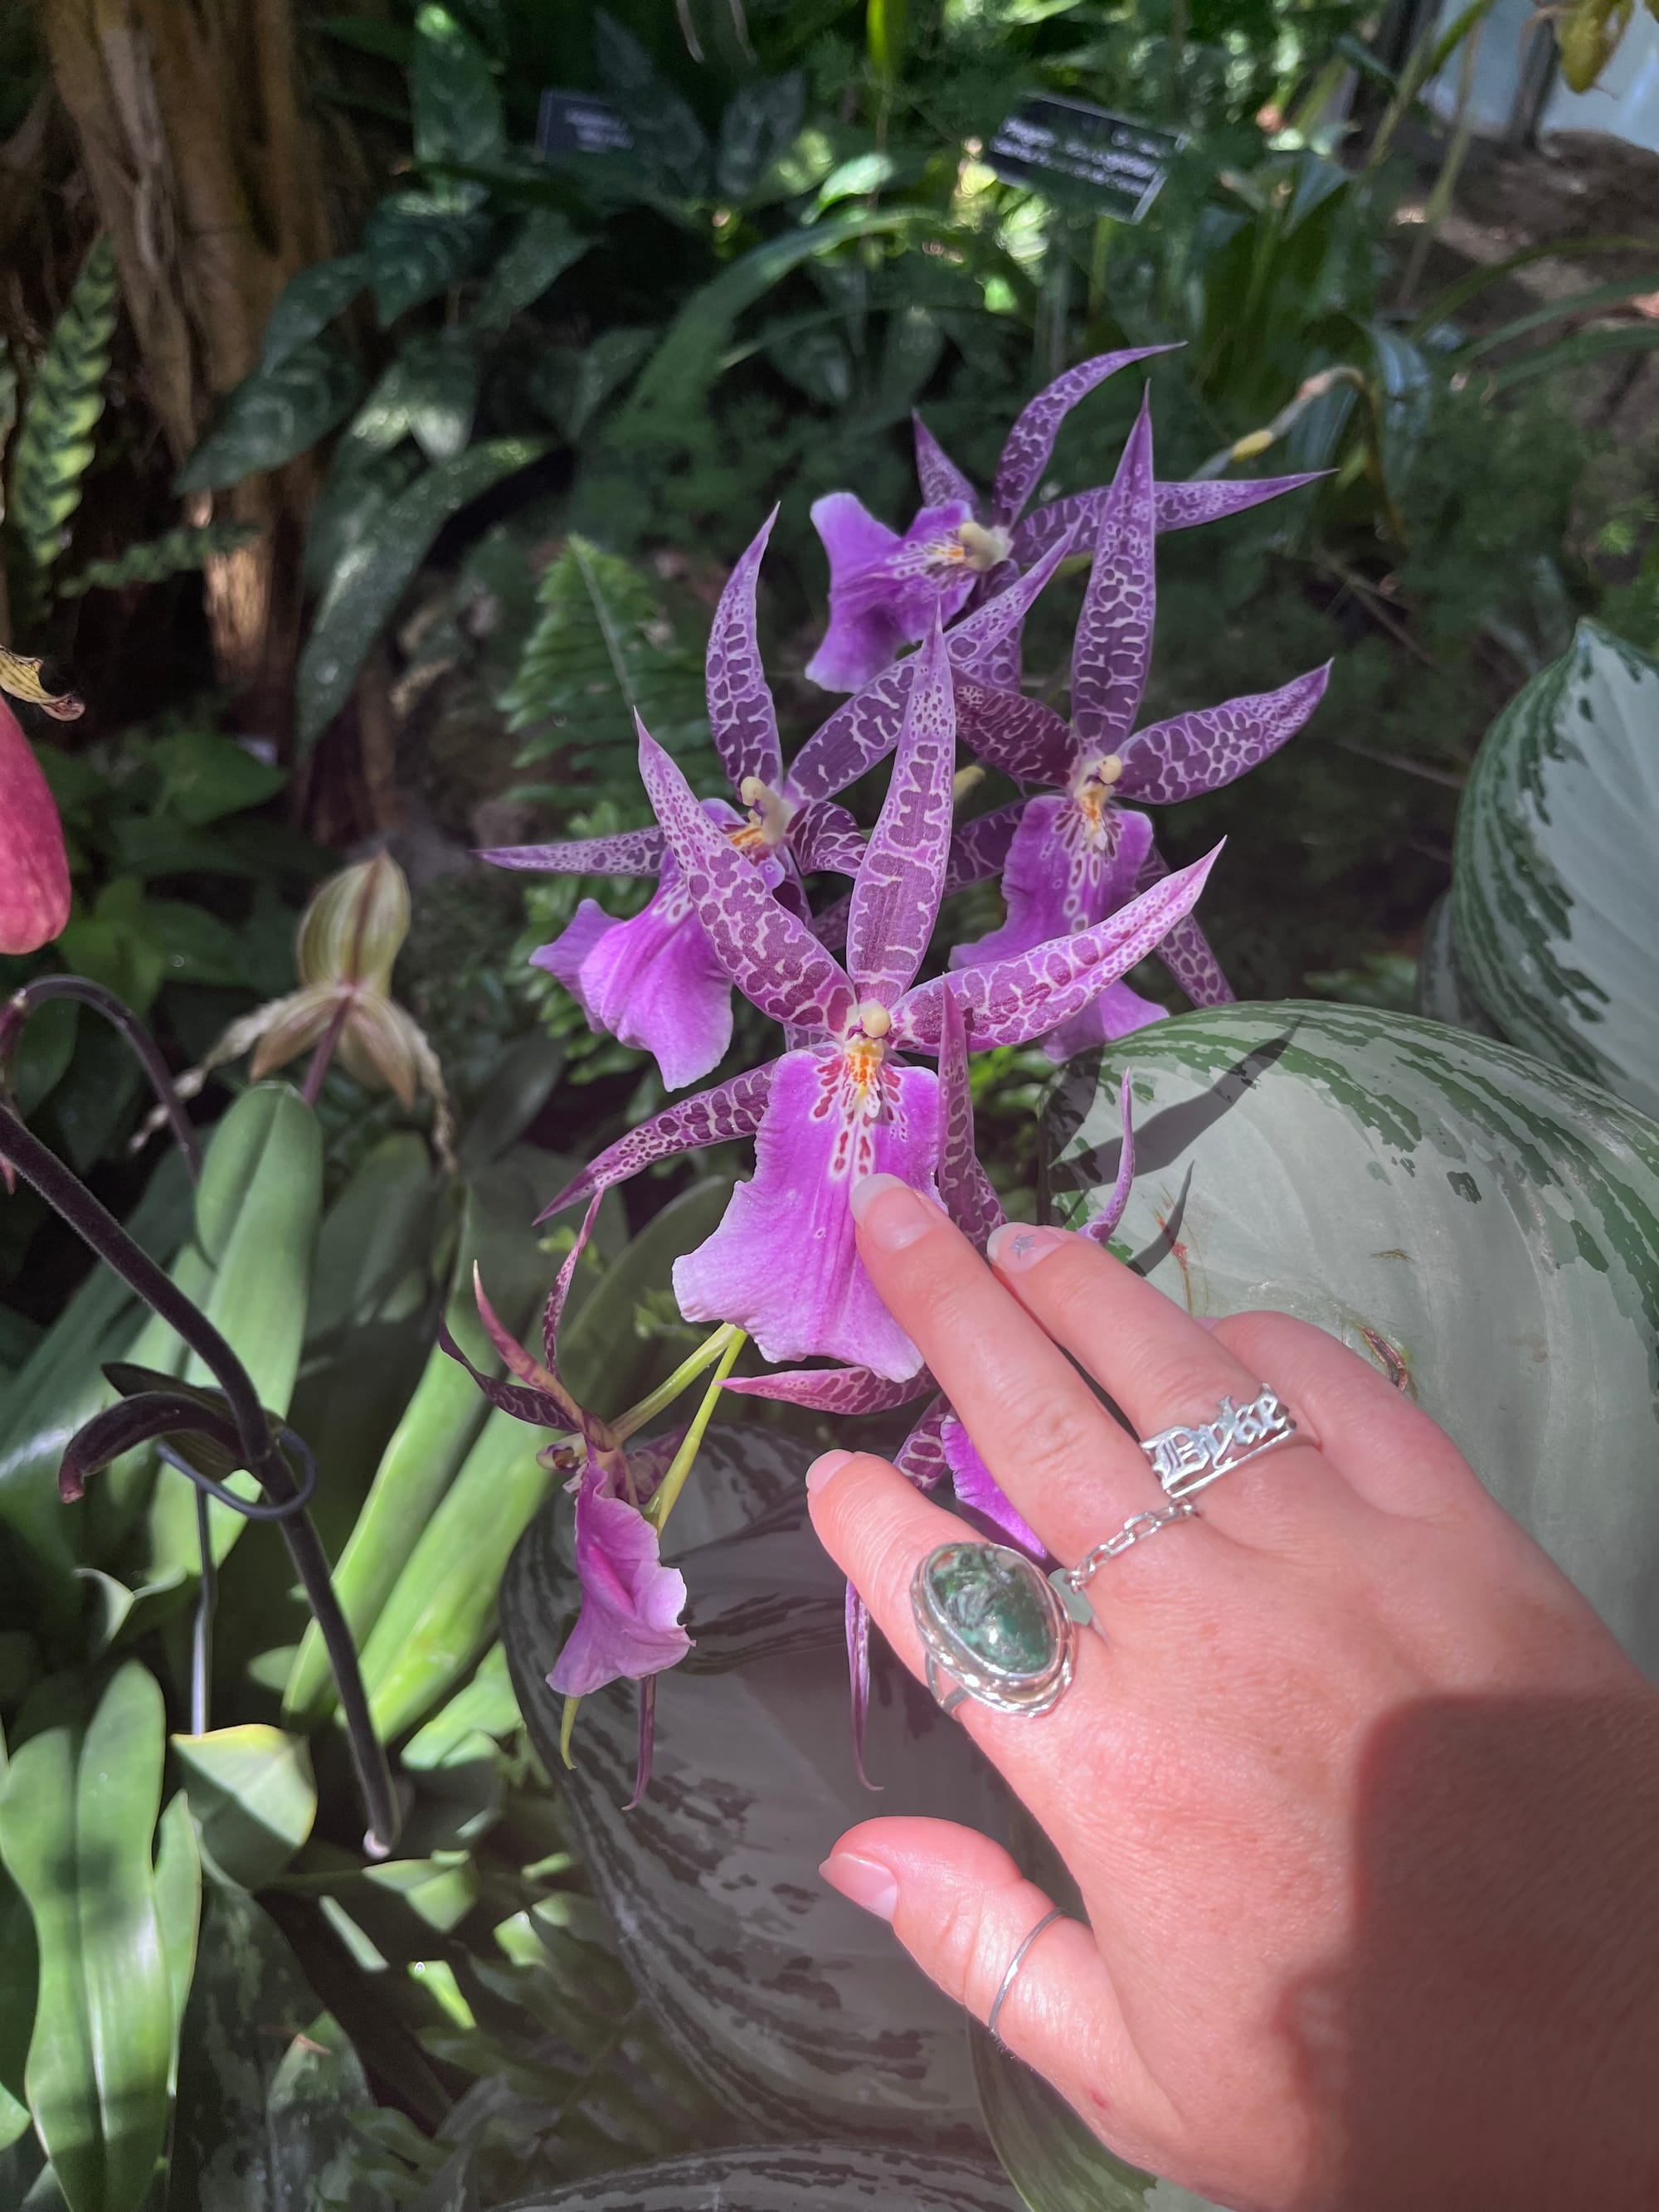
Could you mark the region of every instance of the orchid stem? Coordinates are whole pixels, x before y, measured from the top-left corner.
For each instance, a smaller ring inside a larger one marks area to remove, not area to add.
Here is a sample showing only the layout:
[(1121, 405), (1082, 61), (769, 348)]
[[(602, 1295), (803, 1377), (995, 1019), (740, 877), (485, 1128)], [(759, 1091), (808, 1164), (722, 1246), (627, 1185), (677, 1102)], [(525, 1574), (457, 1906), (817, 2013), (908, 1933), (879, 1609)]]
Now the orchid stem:
[(117, 994), (89, 979), (71, 974), (38, 976), (18, 988), (0, 1018), (0, 1060), (34, 1007), (53, 1000), (66, 1000), (86, 1005), (112, 1024), (142, 1065), (186, 1162), (192, 1181), (200, 1180), (201, 1159), (196, 1135), (161, 1053), (145, 1025)]
[(664, 1478), (645, 1510), (645, 1516), (660, 1533), (684, 1485), (720, 1395), (723, 1384), (747, 1340), (746, 1333), (735, 1327), (684, 1437)]
[(568, 1769), (574, 1771), (574, 1764), (572, 1750), (572, 1738), (576, 1713), (581, 1701), (580, 1695), (566, 1695), (563, 1704), (559, 1737), (559, 1753), (563, 1765)]
[(294, 1506), (282, 1522), (283, 1539), (324, 1641), (369, 1823), (366, 1849), (377, 1858), (388, 1855), (400, 1823), (387, 1756), (374, 1731), (355, 1645), (332, 1587), (327, 1555), (299, 1496), (297, 1483), (246, 1370), (222, 1334), (135, 1242), (71, 1170), (9, 1109), (0, 1106), (0, 1159), (9, 1161), (91, 1249), (203, 1359), (222, 1392), (236, 1429), (244, 1462), (271, 1503)]
[(677, 1368), (666, 1380), (611, 1423), (612, 1431), (618, 1443), (625, 1442), (680, 1395), (700, 1374), (723, 1355), (735, 1334), (741, 1343), (741, 1334), (730, 1323), (721, 1325)]

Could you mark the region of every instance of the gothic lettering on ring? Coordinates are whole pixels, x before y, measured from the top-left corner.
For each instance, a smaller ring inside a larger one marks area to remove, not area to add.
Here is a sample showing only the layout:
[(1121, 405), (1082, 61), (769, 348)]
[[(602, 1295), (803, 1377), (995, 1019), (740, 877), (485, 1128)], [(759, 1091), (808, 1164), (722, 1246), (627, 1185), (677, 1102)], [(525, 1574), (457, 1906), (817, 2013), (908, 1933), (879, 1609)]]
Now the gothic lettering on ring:
[(1143, 1447), (1167, 1496), (1176, 1500), (1206, 1486), (1259, 1451), (1294, 1436), (1297, 1425), (1273, 1390), (1264, 1390), (1256, 1400), (1241, 1408), (1230, 1398), (1223, 1398), (1217, 1419), (1204, 1425), (1174, 1426), (1146, 1441)]

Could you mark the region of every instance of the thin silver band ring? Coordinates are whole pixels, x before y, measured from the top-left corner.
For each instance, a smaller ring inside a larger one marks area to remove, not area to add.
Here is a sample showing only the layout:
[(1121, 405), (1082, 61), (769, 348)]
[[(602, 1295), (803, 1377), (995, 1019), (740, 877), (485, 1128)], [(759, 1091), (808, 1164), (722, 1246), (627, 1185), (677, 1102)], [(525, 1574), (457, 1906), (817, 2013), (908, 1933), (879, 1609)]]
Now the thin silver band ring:
[(1042, 1917), (1027, 1934), (1013, 1954), (988, 2013), (987, 2026), (989, 2033), (1000, 2041), (998, 2023), (1001, 2011), (1025, 1958), (1038, 1938), (1050, 1924), (1066, 1917), (1061, 1908), (1054, 1907)]

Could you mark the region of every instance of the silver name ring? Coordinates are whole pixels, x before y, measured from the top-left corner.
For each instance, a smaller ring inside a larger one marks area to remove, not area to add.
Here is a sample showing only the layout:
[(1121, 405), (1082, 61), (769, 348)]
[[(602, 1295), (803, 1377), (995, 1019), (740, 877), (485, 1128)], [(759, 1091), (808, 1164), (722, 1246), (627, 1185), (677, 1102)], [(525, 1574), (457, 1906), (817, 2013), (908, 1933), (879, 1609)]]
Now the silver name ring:
[(1077, 1628), (1060, 1595), (1045, 1575), (1022, 1553), (995, 1544), (969, 1540), (939, 1545), (917, 1567), (911, 1583), (913, 1613), (925, 1651), (927, 1686), (947, 1714), (969, 1698), (996, 1711), (1034, 1717), (1051, 1710), (1072, 1682)]
[(1297, 1425), (1274, 1392), (1265, 1389), (1255, 1401), (1243, 1407), (1224, 1397), (1213, 1420), (1199, 1425), (1174, 1425), (1142, 1442), (1140, 1447), (1170, 1501), (1186, 1499), (1254, 1459), (1296, 1437)]

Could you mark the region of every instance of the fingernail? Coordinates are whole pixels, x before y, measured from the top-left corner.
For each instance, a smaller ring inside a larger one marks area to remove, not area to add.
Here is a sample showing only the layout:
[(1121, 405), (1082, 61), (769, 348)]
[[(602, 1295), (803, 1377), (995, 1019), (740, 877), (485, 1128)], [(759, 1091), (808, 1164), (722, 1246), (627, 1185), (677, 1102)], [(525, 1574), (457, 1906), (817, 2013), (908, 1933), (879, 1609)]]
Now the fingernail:
[(836, 1852), (819, 1867), (820, 1875), (831, 1887), (852, 1902), (886, 1922), (892, 1921), (898, 1899), (898, 1886), (889, 1869), (877, 1863), (849, 1853)]
[(854, 1455), (849, 1450), (837, 1449), (821, 1455), (809, 1466), (805, 1479), (805, 1487), (810, 1493), (823, 1487)]
[(1076, 1242), (1072, 1232), (1052, 1227), (1006, 1222), (994, 1231), (988, 1243), (988, 1256), (993, 1266), (1004, 1273), (1018, 1273), (1033, 1267), (1053, 1251)]
[(919, 1193), (895, 1176), (884, 1173), (864, 1176), (854, 1186), (849, 1200), (851, 1213), (869, 1242), (880, 1250), (898, 1251), (917, 1242), (936, 1224), (937, 1212)]

